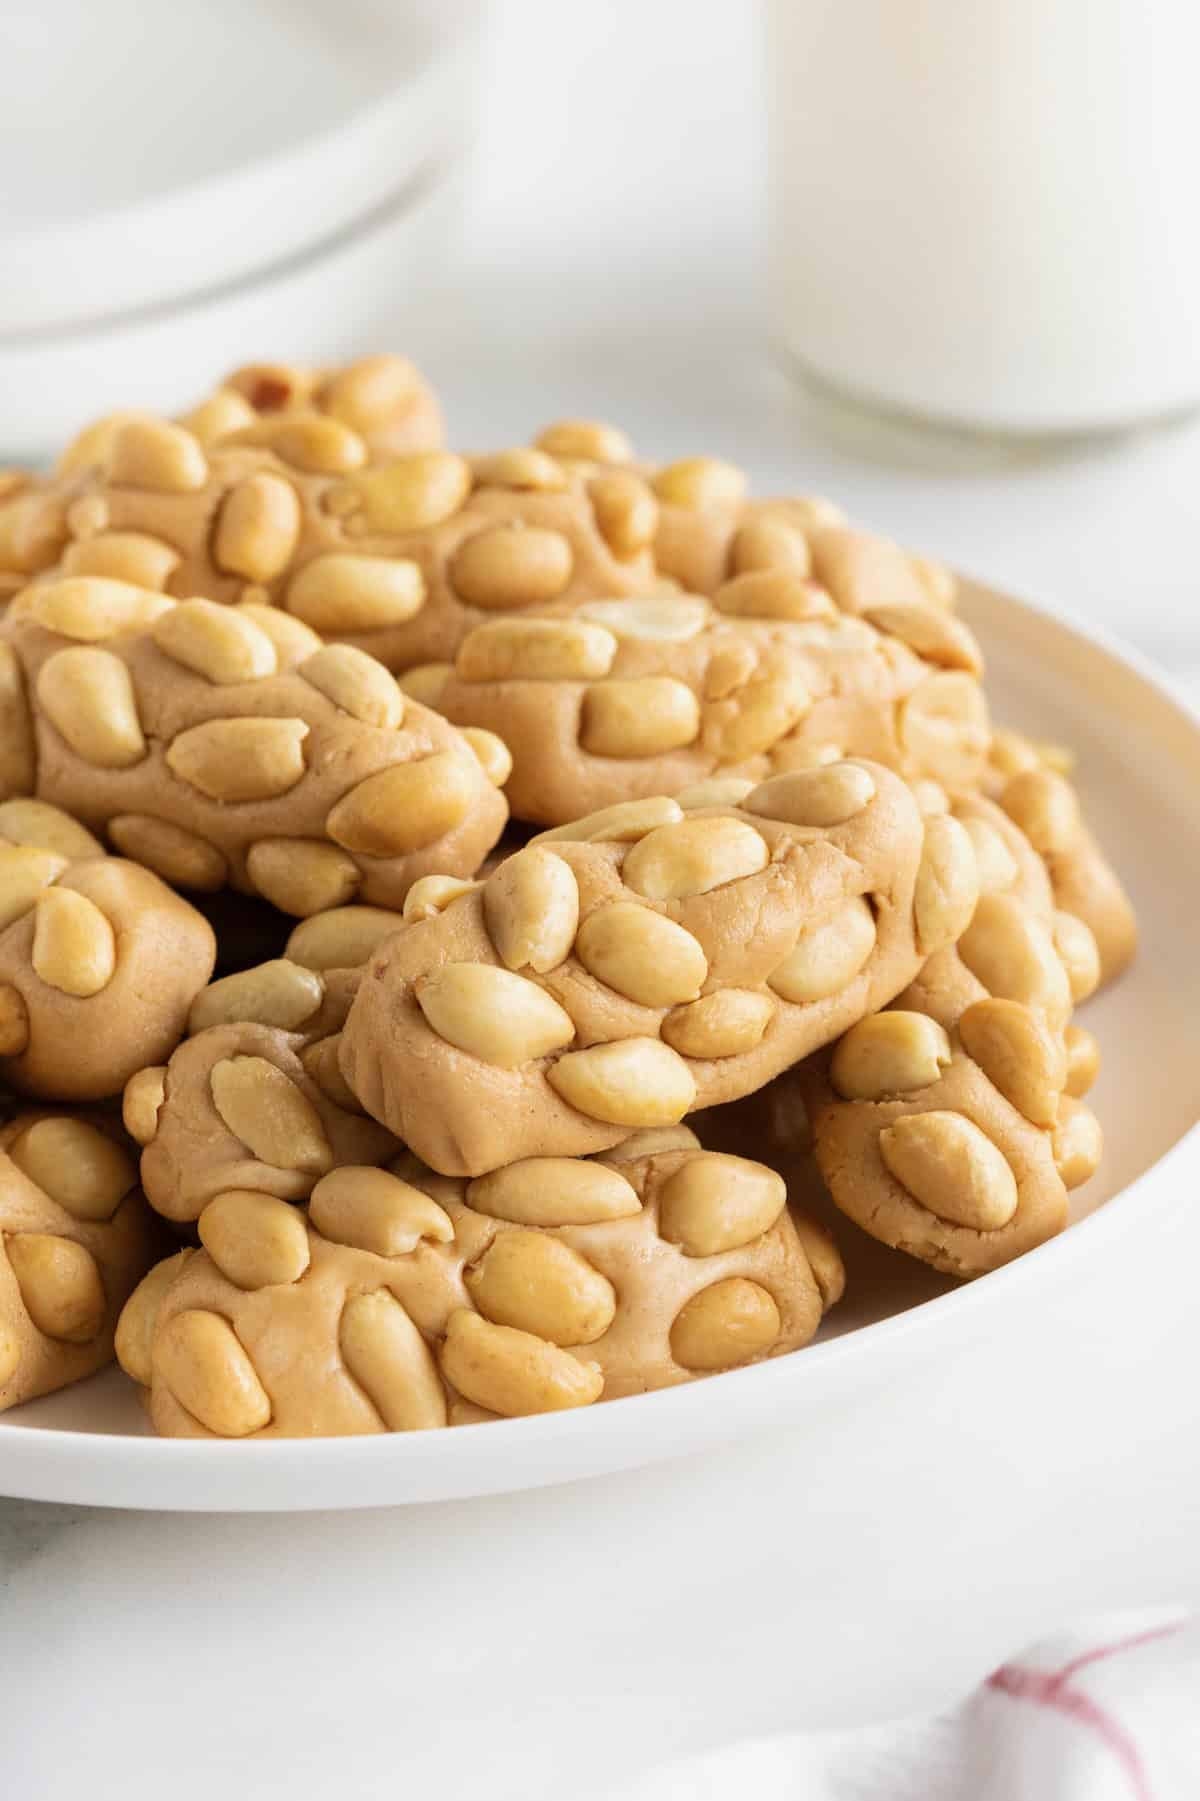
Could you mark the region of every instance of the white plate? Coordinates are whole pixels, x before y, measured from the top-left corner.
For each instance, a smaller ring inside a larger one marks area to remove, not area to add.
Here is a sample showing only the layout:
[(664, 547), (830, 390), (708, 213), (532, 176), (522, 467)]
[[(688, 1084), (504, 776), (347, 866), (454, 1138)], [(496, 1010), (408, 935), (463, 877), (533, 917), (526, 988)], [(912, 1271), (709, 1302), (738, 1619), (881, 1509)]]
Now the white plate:
[[(840, 1235), (850, 1271), (849, 1293), (816, 1344), (795, 1355), (672, 1390), (570, 1413), (447, 1431), (312, 1441), (229, 1443), (161, 1440), (148, 1436), (131, 1389), (117, 1371), (0, 1417), (0, 1491), (17, 1497), (143, 1509), (244, 1511), (363, 1507), (439, 1500), (521, 1489), (628, 1468), (718, 1445), (766, 1425), (795, 1425), (816, 1436), (864, 1390), (911, 1381), (928, 1361), (968, 1355), (980, 1336), (1018, 1328), (1034, 1307), (1053, 1307), (1053, 1286), (1067, 1283), (1075, 1300), (1119, 1257), (1131, 1226), (1150, 1233), (1190, 1191), (1181, 1175), (1196, 1146), (1184, 1143), (1200, 1115), (1200, 966), (1195, 955), (1195, 894), (1200, 891), (1200, 725), (1136, 658), (1033, 608), (973, 586), (963, 607), (989, 655), (989, 688), (997, 718), (1076, 746), (1086, 811), (1133, 893), (1142, 925), (1142, 948), (1133, 972), (1088, 1010), (1106, 1057), (1095, 1100), (1106, 1131), (1107, 1155), (1099, 1177), (1076, 1198), (1076, 1223), (1061, 1237), (984, 1280), (960, 1288), (866, 1240), (847, 1224)], [(1111, 1303), (1097, 1279), (1097, 1308)]]

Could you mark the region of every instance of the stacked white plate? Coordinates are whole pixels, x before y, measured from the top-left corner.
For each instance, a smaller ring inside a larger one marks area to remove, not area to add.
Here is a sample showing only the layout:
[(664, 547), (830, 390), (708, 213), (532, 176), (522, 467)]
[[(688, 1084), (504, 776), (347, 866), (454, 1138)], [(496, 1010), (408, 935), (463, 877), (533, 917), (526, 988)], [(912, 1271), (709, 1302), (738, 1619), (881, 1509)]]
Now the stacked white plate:
[(264, 357), (334, 358), (394, 338), (406, 301), (439, 260), (440, 207), (469, 135), (479, 34), (478, 0), (175, 0), (161, 8), (131, 0), (6, 0), (0, 23), (0, 459), (45, 455), (90, 416), (120, 405), (178, 408), (227, 365)]

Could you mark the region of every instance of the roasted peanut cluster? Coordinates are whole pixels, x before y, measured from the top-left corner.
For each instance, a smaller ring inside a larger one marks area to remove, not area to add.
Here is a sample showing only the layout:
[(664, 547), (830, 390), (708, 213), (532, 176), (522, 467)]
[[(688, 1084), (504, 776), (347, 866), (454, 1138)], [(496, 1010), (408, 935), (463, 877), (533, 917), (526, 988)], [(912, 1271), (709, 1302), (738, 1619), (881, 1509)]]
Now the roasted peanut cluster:
[(54, 1111), (22, 1113), (0, 1127), (0, 1411), (92, 1375), (112, 1358), (116, 1321), (124, 1304), (162, 1250), (162, 1234), (139, 1189), (136, 1159), (116, 1124), (102, 1117)]
[(303, 1210), (265, 1193), (236, 1191), (214, 1196), (199, 1216), (200, 1251), (184, 1250), (152, 1271), (124, 1310), (118, 1340), (121, 1365), (149, 1394), (150, 1415), (159, 1433), (183, 1436), (261, 1437), (401, 1431), (566, 1409), (666, 1386), (780, 1354), (806, 1344), (842, 1287), (841, 1259), (819, 1225), (789, 1213), (783, 1178), (762, 1164), (703, 1151), (689, 1130), (633, 1138), (606, 1159), (530, 1158), (467, 1184), (434, 1175), (409, 1157), (386, 1168), (342, 1166), (322, 1175)]
[(823, 498), (754, 499), (736, 466), (706, 455), (650, 466), (612, 425), (560, 419), (528, 446), (470, 455), (446, 448), (438, 399), (411, 363), (387, 354), (329, 370), (261, 362), (236, 370), (179, 419), (122, 411), (83, 429), (48, 476), (0, 472), (0, 1066), (6, 1090), (101, 1110), (17, 1115), (0, 1128), (0, 1408), (79, 1380), (116, 1353), (160, 1435), (206, 1438), (318, 1436), (441, 1428), (585, 1406), (747, 1366), (805, 1346), (842, 1292), (846, 1271), (819, 1212), (964, 1279), (989, 1271), (1063, 1229), (1069, 1194), (1100, 1162), (1101, 1130), (1086, 1101), (1101, 1053), (1073, 1010), (1130, 961), (1137, 931), (1128, 898), (1080, 814), (1067, 751), (991, 726), (979, 653), (947, 569), (856, 527)]
[(202, 599), (181, 602), (110, 578), (89, 576), (29, 588), (13, 603), (0, 629), (0, 784), (8, 795), (29, 794), (49, 800), (107, 836), (116, 847), (181, 886), (204, 890), (231, 884), (300, 916), (361, 897), (397, 907), (414, 879), (435, 869), (471, 874), (500, 835), (508, 810), (496, 784), (508, 769), (504, 749), (487, 733), (478, 747), (431, 710), (403, 694), (382, 664), (348, 646), (301, 645), (276, 637), (277, 609), (230, 609)]
[(691, 594), (579, 602), (556, 618), (500, 618), (473, 629), (460, 644), (453, 671), (430, 701), (463, 727), (487, 727), (502, 736), (514, 759), (507, 791), (516, 816), (554, 826), (621, 799), (679, 790), (715, 775), (766, 776), (855, 756), (882, 762), (912, 780), (929, 779), (960, 789), (977, 785), (985, 772), (990, 736), (978, 646), (955, 616), (935, 607), (881, 607), (864, 617), (840, 615), (824, 592), (798, 575), (766, 571), (737, 577), (718, 590), (712, 602)]

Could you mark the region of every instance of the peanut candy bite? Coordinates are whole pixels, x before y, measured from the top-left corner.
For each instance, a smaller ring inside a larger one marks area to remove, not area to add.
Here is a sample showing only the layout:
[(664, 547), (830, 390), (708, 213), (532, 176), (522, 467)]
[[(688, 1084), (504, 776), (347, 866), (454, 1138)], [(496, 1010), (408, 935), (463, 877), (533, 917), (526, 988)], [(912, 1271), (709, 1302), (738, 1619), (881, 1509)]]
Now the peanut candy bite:
[(177, 595), (280, 609), (277, 632), (304, 639), (307, 631), (367, 650), (394, 671), (451, 660), (465, 631), (498, 613), (601, 595), (647, 592), (659, 584), (651, 549), (658, 509), (644, 481), (629, 475), (619, 496), (568, 472), (547, 455), (525, 449), (473, 458), (427, 449), (372, 464), (366, 444), (350, 427), (331, 418), (290, 418), (285, 412), (204, 446), (187, 428), (151, 419), (128, 421), (115, 430), (99, 464), (61, 475), (31, 513), (19, 496), (13, 503), (13, 556), (4, 557), (6, 507), (0, 508), (0, 567), (109, 577)]
[(972, 1276), (999, 1266), (1060, 1231), (1067, 1222), (1067, 1191), (1093, 1174), (1102, 1151), (1099, 1124), (1081, 1101), (1099, 1066), (1095, 1040), (1070, 1022), (1071, 1007), (1095, 990), (1100, 973), (1096, 944), (1086, 924), (1053, 908), (1048, 875), (1027, 842), (998, 809), (976, 796), (956, 804), (977, 848), (983, 891), (971, 922), (956, 944), (935, 954), (893, 1008), (856, 1024), (834, 1047), (795, 1071), (780, 1084), (806, 1112), (815, 1160), (837, 1206), (874, 1236), (955, 1276)]
[(112, 1359), (116, 1320), (127, 1299), (160, 1252), (159, 1230), (138, 1188), (136, 1164), (117, 1126), (105, 1119), (89, 1120), (68, 1112), (25, 1113), (0, 1127), (0, 1411), (92, 1375)]
[(191, 1003), (211, 976), (216, 949), (212, 930), (199, 913), (148, 870), (106, 854), (102, 845), (80, 824), (54, 807), (32, 798), (0, 801), (0, 1078), (17, 1091), (53, 1100), (96, 1100), (117, 1094), (132, 1071), (167, 1055), (180, 1039)]
[(907, 785), (878, 765), (843, 763), (772, 779), (733, 805), (684, 805), (662, 796), (618, 806), (543, 836), (502, 863), (484, 884), (386, 939), (368, 966), (341, 1037), (341, 1070), (367, 1110), (443, 1173), (478, 1175), (524, 1156), (602, 1151), (638, 1128), (673, 1125), (689, 1111), (748, 1093), (900, 992), (931, 952), (958, 937), (976, 901), (975, 859), (963, 828), (943, 818), (924, 825)]
[(952, 615), (936, 608), (878, 609), (871, 620), (838, 615), (827, 596), (800, 577), (768, 571), (739, 577), (718, 591), (713, 603), (692, 594), (581, 602), (554, 618), (504, 618), (478, 626), (460, 643), (453, 672), (431, 701), (454, 722), (498, 731), (514, 757), (507, 795), (517, 817), (555, 825), (605, 805), (656, 793), (672, 793), (717, 774), (738, 774), (754, 779), (850, 755), (885, 763), (910, 779), (930, 778), (956, 788), (975, 786), (984, 772), (990, 732), (976, 641)]
[(338, 1167), (321, 1178), (305, 1211), (261, 1194), (229, 1194), (213, 1199), (199, 1217), (202, 1251), (181, 1253), (150, 1273), (122, 1315), (117, 1349), (125, 1370), (149, 1392), (149, 1413), (159, 1433), (180, 1436), (308, 1436), (409, 1430), (565, 1409), (674, 1384), (784, 1353), (807, 1343), (842, 1289), (838, 1252), (818, 1225), (789, 1215), (783, 1179), (760, 1163), (704, 1152), (687, 1129), (631, 1139), (606, 1160), (532, 1158), (468, 1184), (435, 1176), (409, 1157), (390, 1168)]
[(266, 607), (251, 614), (202, 600), (181, 601), (105, 578), (81, 577), (24, 590), (0, 626), (0, 793), (34, 795), (60, 806), (174, 884), (204, 891), (231, 885), (301, 917), (353, 899), (398, 907), (412, 882), (432, 870), (469, 874), (500, 835), (508, 809), (492, 778), (502, 779), (507, 762), (486, 733), (480, 752), (450, 724), (401, 692), (384, 667), (348, 646), (294, 645), (273, 628), (282, 615)]

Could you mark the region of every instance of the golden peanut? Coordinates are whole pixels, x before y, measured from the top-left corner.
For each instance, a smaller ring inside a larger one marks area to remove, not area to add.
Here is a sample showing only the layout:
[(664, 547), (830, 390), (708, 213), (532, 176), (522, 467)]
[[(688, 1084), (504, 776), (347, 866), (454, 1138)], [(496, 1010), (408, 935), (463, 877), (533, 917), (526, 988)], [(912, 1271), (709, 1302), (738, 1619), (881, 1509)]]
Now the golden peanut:
[(464, 1270), (465, 1285), (480, 1313), (494, 1324), (518, 1328), (563, 1347), (592, 1343), (604, 1335), (616, 1315), (616, 1295), (610, 1282), (573, 1248), (543, 1233), (519, 1228), (498, 1234), (476, 1264)]
[(690, 1128), (681, 1124), (649, 1128), (635, 1131), (604, 1153), (604, 1162), (608, 1165), (622, 1164), (677, 1151), (702, 1149), (700, 1140)]
[(739, 808), (758, 784), (747, 778), (714, 776), (679, 790), (676, 799), (685, 812), (715, 807)]
[(284, 462), (305, 472), (321, 475), (341, 475), (360, 470), (367, 460), (367, 449), (361, 437), (337, 420), (314, 415), (263, 421), (239, 434), (236, 442), (266, 445)]
[(734, 536), (730, 551), (730, 565), (735, 575), (768, 571), (779, 571), (802, 578), (811, 574), (811, 552), (802, 531), (784, 521), (765, 518), (744, 524)]
[(350, 1297), (343, 1310), (339, 1330), (339, 1348), (347, 1370), (372, 1401), (389, 1432), (445, 1427), (447, 1420), (446, 1399), (432, 1355), (421, 1334), (399, 1301), (386, 1288)]
[(751, 990), (723, 989), (676, 1008), (662, 1024), (662, 1038), (683, 1056), (694, 1058), (715, 1058), (739, 1055), (751, 1050), (761, 1041), (774, 1015), (774, 1004), (769, 995)]
[(376, 857), (395, 857), (425, 847), (454, 830), (467, 815), (477, 794), (478, 768), (466, 755), (444, 750), (412, 762), (392, 765), (366, 778), (339, 800), (329, 813), (325, 826), (331, 838), (351, 852)]
[(435, 710), (439, 710), (446, 683), (453, 671), (453, 664), (438, 662), (414, 666), (398, 674), (395, 679), (402, 693), (412, 699)]
[(1067, 1027), (1063, 1037), (1067, 1061), (1065, 1092), (1074, 1098), (1081, 1098), (1089, 1092), (1097, 1077), (1100, 1065), (1100, 1051), (1098, 1042), (1093, 1034), (1082, 1026), (1072, 1024)]
[(588, 492), (598, 530), (619, 561), (633, 558), (652, 544), (658, 527), (658, 503), (644, 480), (630, 472), (612, 471), (592, 478), (588, 484)]
[(273, 1196), (250, 1190), (229, 1190), (217, 1196), (204, 1207), (196, 1224), (200, 1240), (221, 1273), (236, 1286), (248, 1290), (297, 1281), (309, 1266), (310, 1254), (303, 1216), (296, 1208)]
[(959, 940), (958, 951), (965, 965), (991, 994), (1040, 1009), (1054, 1027), (1064, 1024), (1070, 1012), (1071, 998), (1067, 975), (1059, 959), (1050, 930), (1013, 896), (1002, 894), (982, 894), (970, 925)]
[(868, 770), (860, 765), (842, 762), (774, 777), (758, 786), (745, 798), (745, 809), (753, 814), (807, 827), (830, 828), (843, 824), (866, 808), (875, 797), (877, 790), (876, 782)]
[(461, 735), (467, 742), (488, 779), (494, 787), (502, 788), (512, 773), (513, 761), (512, 755), (504, 741), (496, 734), (484, 728), (467, 726), (462, 728)]
[(418, 564), (409, 560), (342, 553), (331, 553), (311, 559), (290, 582), (286, 598), (287, 609), (317, 632), (329, 634), (367, 632), (404, 623), (418, 614), (426, 598), (425, 581)]
[(578, 738), (582, 747), (594, 755), (629, 758), (657, 756), (694, 742), (700, 730), (700, 710), (697, 698), (689, 686), (671, 677), (651, 676), (611, 681), (592, 686), (584, 693)]
[(617, 653), (617, 640), (611, 631), (600, 625), (579, 620), (529, 620), (490, 620), (468, 634), (459, 647), (456, 668), (460, 681), (475, 683), (513, 680), (571, 680), (605, 676)]
[(948, 1035), (940, 1024), (924, 1014), (896, 1009), (865, 1018), (847, 1032), (836, 1047), (830, 1067), (830, 1078), (835, 1091), (846, 1100), (880, 1101), (887, 1097), (918, 1091), (936, 1082), (950, 1063), (952, 1054)]
[(219, 569), (257, 583), (270, 582), (284, 572), (296, 548), (301, 528), (301, 507), (293, 483), (265, 471), (244, 478), (229, 491), (222, 503), (217, 518), (213, 542), (213, 560)]
[(152, 1142), (157, 1133), (159, 1114), (165, 1099), (166, 1065), (146, 1067), (129, 1078), (124, 1090), (122, 1104), (122, 1121), (127, 1132), (137, 1144), (144, 1146)]
[(833, 1239), (821, 1224), (811, 1216), (797, 1212), (792, 1219), (820, 1293), (823, 1310), (827, 1311), (841, 1299), (844, 1292), (846, 1276), (845, 1269)]
[(312, 1191), (308, 1212), (315, 1227), (327, 1238), (382, 1257), (394, 1257), (411, 1253), (424, 1238), (439, 1243), (453, 1243), (454, 1226), (444, 1209), (422, 1191), (386, 1170), (362, 1166), (343, 1166), (325, 1175)]
[(0, 792), (19, 795), (31, 791), (36, 781), (36, 755), (34, 733), (24, 675), (20, 661), (11, 645), (0, 642)]
[(907, 603), (895, 603), (867, 609), (863, 616), (880, 631), (903, 641), (925, 661), (945, 668), (963, 670), (977, 676), (983, 673), (983, 661), (977, 641), (967, 627), (942, 608), (933, 605), (923, 606)]
[(863, 897), (855, 897), (826, 922), (800, 933), (793, 949), (771, 974), (768, 985), (785, 1001), (795, 1004), (806, 1004), (830, 998), (845, 989), (863, 969), (876, 945), (876, 926), (871, 907)]
[(85, 643), (95, 643), (125, 631), (145, 630), (176, 604), (165, 596), (122, 582), (96, 577), (70, 577), (30, 591), (29, 610), (35, 621), (46, 629)]
[(471, 466), (460, 456), (444, 451), (426, 451), (403, 456), (357, 475), (353, 484), (370, 531), (389, 534), (424, 531), (442, 522), (460, 509), (471, 489)]
[(311, 728), (300, 718), (235, 717), (208, 721), (179, 733), (166, 750), (166, 764), (179, 779), (217, 802), (234, 803), (274, 798), (289, 791), (305, 774), (303, 743)]
[(941, 563), (917, 554), (909, 554), (912, 571), (934, 605), (950, 609), (955, 605), (957, 596), (957, 581), (952, 572)]
[(688, 931), (670, 919), (636, 903), (618, 902), (596, 908), (580, 926), (575, 947), (578, 959), (593, 977), (641, 1006), (668, 1007), (696, 999), (708, 975), (707, 960), (698, 941)]
[(937, 671), (919, 684), (900, 706), (898, 717), (899, 735), (902, 746), (920, 768), (952, 788), (970, 786), (976, 782), (989, 746), (990, 730), (986, 703), (976, 677), (959, 670)]
[(687, 1161), (665, 1181), (659, 1193), (659, 1233), (666, 1241), (678, 1245), (685, 1255), (695, 1257), (716, 1255), (746, 1245), (772, 1228), (785, 1208), (788, 1193), (781, 1175), (761, 1164), (731, 1155), (702, 1152)]
[(8, 1156), (23, 1173), (72, 1216), (84, 1221), (108, 1221), (137, 1181), (137, 1169), (131, 1157), (119, 1143), (87, 1122), (68, 1116), (52, 1116), (34, 1122), (9, 1147)]
[[(79, 502), (68, 508), (57, 494), (36, 492), (18, 493), (0, 508), (0, 568), (17, 575), (34, 573), (48, 568), (58, 560), (69, 532), (74, 529)], [(106, 516), (100, 520), (98, 529), (108, 522)]]
[(705, 510), (716, 507), (737, 505), (744, 499), (747, 487), (746, 476), (742, 470), (724, 460), (708, 457), (694, 457), (677, 461), (660, 469), (653, 480), (654, 490), (663, 502), (691, 510)]
[(548, 1055), (570, 1043), (575, 1035), (574, 1022), (557, 1001), (533, 982), (511, 972), (479, 963), (451, 963), (421, 980), (414, 993), (430, 1029), (457, 1048), (500, 1068), (513, 1068)]
[(568, 587), (574, 567), (570, 542), (559, 532), (531, 526), (491, 526), (463, 540), (449, 563), (449, 577), (460, 598), (469, 604), (487, 610), (501, 610), (554, 601)]
[(733, 617), (803, 623), (815, 620), (831, 620), (837, 617), (837, 609), (828, 594), (813, 581), (788, 571), (767, 569), (740, 575), (722, 585), (714, 595), (714, 604), (720, 613)]
[(541, 974), (557, 968), (570, 953), (578, 926), (579, 908), (578, 884), (571, 868), (562, 858), (533, 844), (509, 856), (487, 880), (483, 892), (484, 917), (493, 945), (507, 969), (517, 971), (527, 967)]
[(313, 370), (281, 362), (244, 364), (228, 374), (222, 384), (222, 391), (231, 392), (246, 399), (255, 420), (261, 414), (279, 413), (303, 406), (312, 396), (317, 377)]
[(42, 665), (37, 676), (37, 696), (43, 712), (73, 751), (87, 762), (102, 768), (125, 769), (142, 760), (147, 752), (130, 675), (125, 663), (111, 652), (88, 646), (77, 646), (54, 653)]
[(945, 814), (949, 811), (949, 798), (942, 785), (928, 778), (916, 778), (909, 785), (923, 818), (928, 818)]
[(125, 485), (172, 493), (190, 492), (203, 488), (208, 478), (208, 461), (197, 439), (183, 427), (155, 418), (131, 419), (117, 427), (108, 446), (105, 464), (108, 480), (114, 485)]
[(748, 680), (731, 698), (728, 705), (706, 723), (705, 744), (722, 763), (740, 763), (769, 750), (790, 733), (811, 708), (813, 698), (803, 681), (798, 668), (788, 668), (785, 673)]
[(205, 448), (255, 423), (257, 415), (254, 409), (242, 395), (228, 388), (218, 390), (190, 412), (180, 418), (179, 422), (194, 435)]
[(1022, 830), (1041, 856), (1061, 855), (1069, 851), (1078, 839), (1081, 828), (1079, 805), (1073, 789), (1063, 777), (1049, 770), (1036, 768), (1014, 776), (1006, 785), (1000, 798), (1004, 810)]
[(116, 939), (111, 923), (90, 898), (73, 890), (55, 887), (46, 890), (37, 899), (31, 960), (33, 969), (41, 981), (61, 992), (80, 998), (91, 997), (107, 987), (116, 969)]
[(298, 673), (337, 707), (363, 723), (382, 729), (398, 729), (403, 717), (404, 703), (395, 680), (381, 663), (360, 649), (341, 644), (325, 646), (299, 665)]
[(978, 867), (971, 839), (958, 821), (949, 815), (936, 815), (926, 820), (924, 842), (914, 890), (914, 920), (918, 950), (925, 956), (956, 942), (972, 920), (980, 894)]
[(136, 422), (151, 424), (159, 423), (152, 414), (134, 410), (120, 410), (104, 416), (92, 422), (76, 435), (58, 457), (54, 465), (55, 473), (61, 476), (107, 465), (114, 437), (127, 424)]
[(564, 471), (555, 458), (537, 449), (519, 447), (472, 458), (471, 465), (474, 480), (477, 486), (506, 488), (536, 492), (560, 491), (567, 485)]
[(325, 985), (318, 974), (288, 959), (278, 958), (224, 977), (202, 990), (193, 1003), (186, 1023), (189, 1036), (218, 1025), (249, 1021), (287, 1031), (295, 1031), (321, 1007)]
[(96, 1337), (103, 1324), (107, 1305), (101, 1274), (93, 1256), (85, 1247), (58, 1235), (23, 1232), (6, 1235), (4, 1246), (26, 1310), (36, 1328), (47, 1337), (67, 1343), (87, 1343)]
[(0, 982), (0, 1056), (7, 1057), (21, 1055), (28, 1046), (30, 1033), (28, 1010), (20, 991), (10, 984)]
[(409, 406), (420, 388), (420, 378), (411, 361), (394, 353), (382, 353), (360, 358), (337, 371), (321, 385), (317, 401), (324, 412), (365, 435), (389, 423), (395, 415)]
[(1099, 986), (1101, 978), (1101, 960), (1096, 940), (1090, 928), (1084, 921), (1069, 913), (1060, 910), (1055, 912), (1052, 931), (1055, 948), (1068, 977), (1072, 999), (1078, 1005), (1088, 999)]
[(315, 631), (279, 607), (263, 604), (250, 600), (241, 600), (236, 607), (236, 611), (249, 619), (261, 629), (274, 645), (278, 669), (290, 670), (321, 648), (322, 641)]
[(145, 589), (164, 591), (181, 560), (179, 553), (170, 545), (157, 538), (142, 533), (112, 531), (70, 545), (60, 561), (64, 575), (105, 577)]
[(633, 448), (628, 436), (617, 427), (601, 421), (584, 419), (565, 419), (546, 426), (536, 437), (534, 445), (553, 456), (588, 462), (609, 463), (623, 463), (632, 460)]
[(642, 800), (617, 803), (562, 826), (539, 834), (534, 842), (542, 844), (558, 841), (593, 842), (603, 841), (635, 843), (661, 826), (679, 821), (684, 817), (677, 801), (665, 796), (655, 796)]
[(642, 1206), (635, 1188), (616, 1171), (601, 1164), (569, 1158), (535, 1157), (524, 1159), (470, 1182), (466, 1192), (467, 1204), (479, 1213), (516, 1224), (541, 1227), (558, 1227), (596, 1224), (637, 1215)]
[(598, 1368), (525, 1331), (492, 1323), (463, 1308), (451, 1314), (440, 1353), (441, 1370), (449, 1383), (469, 1400), (498, 1414), (509, 1417), (561, 1410), (595, 1402), (603, 1391), (603, 1376)]
[(647, 899), (665, 901), (703, 894), (725, 884), (757, 874), (767, 866), (770, 857), (765, 840), (751, 825), (733, 818), (695, 817), (659, 827), (640, 840), (626, 855), (621, 874), (626, 885)]
[(1002, 892), (1011, 888), (1017, 879), (1018, 869), (1015, 857), (997, 829), (991, 822), (969, 815), (960, 821), (971, 842), (975, 856), (981, 893)]
[(1053, 1136), (1053, 1152), (1057, 1169), (1066, 1189), (1072, 1190), (1089, 1180), (1095, 1173), (1102, 1159), (1103, 1136), (1099, 1121), (1089, 1108), (1074, 1100), (1064, 1102)]
[(547, 1080), (565, 1102), (590, 1118), (630, 1129), (675, 1124), (695, 1105), (696, 1084), (687, 1065), (677, 1053), (659, 1040), (645, 1037), (630, 1037), (564, 1055), (547, 1071)]
[(228, 863), (219, 849), (197, 835), (170, 822), (143, 815), (117, 815), (108, 822), (109, 837), (118, 851), (153, 870), (172, 885), (208, 893), (223, 888), (228, 878)]
[(271, 640), (252, 619), (235, 609), (198, 598), (182, 602), (155, 622), (151, 632), (159, 648), (176, 662), (214, 684), (242, 683), (275, 674), (278, 658)]
[(574, 610), (573, 618), (588, 620), (606, 627), (617, 637), (629, 640), (668, 643), (686, 642), (698, 635), (709, 622), (711, 610), (708, 602), (701, 597), (681, 594), (656, 594), (618, 599), (598, 599), (585, 602)]
[(406, 924), (434, 917), (460, 896), (474, 892), (482, 885), (477, 881), (449, 876), (431, 875), (419, 879), (406, 894), (401, 917)]
[(72, 860), (104, 856), (104, 849), (97, 838), (68, 814), (48, 803), (22, 795), (0, 803), (0, 838), (12, 844), (38, 848)]
[(66, 859), (51, 852), (31, 847), (0, 844), (0, 930), (30, 911), (50, 884), (54, 882), (66, 866)]
[(285, 948), (286, 957), (312, 970), (323, 972), (330, 969), (357, 967), (367, 962), (381, 943), (401, 927), (402, 916), (390, 910), (366, 906), (345, 906), (321, 913), (305, 920), (292, 931)]
[(136, 1287), (123, 1308), (117, 1322), (115, 1337), (116, 1357), (123, 1371), (144, 1388), (150, 1387), (153, 1379), (153, 1341), (161, 1305), (184, 1265), (196, 1253), (188, 1246), (156, 1264)]
[(281, 910), (302, 918), (347, 904), (356, 892), (361, 878), (359, 868), (345, 852), (320, 840), (288, 839), (262, 839), (249, 848), (246, 861), (247, 873), (257, 892)]
[(1023, 771), (1037, 769), (1040, 761), (1036, 748), (1024, 735), (1007, 729), (998, 728), (993, 735), (989, 751), (989, 761), (996, 774), (1006, 779)]
[(1059, 1097), (1067, 1081), (1067, 1053), (1059, 1034), (1050, 1031), (1042, 1017), (1014, 1000), (991, 998), (974, 1003), (961, 1017), (958, 1028), (963, 1047), (997, 1089), (1032, 1123), (1047, 1128), (1053, 1127), (1058, 1116)]
[(245, 1437), (266, 1427), (271, 1419), (271, 1403), (247, 1354), (227, 1320), (208, 1310), (192, 1309), (175, 1314), (155, 1335), (153, 1354), (154, 1371), (181, 1406), (211, 1432), (222, 1437)]
[(341, 1033), (329, 1035), (303, 1048), (300, 1052), (301, 1061), (309, 1077), (326, 1096), (345, 1112), (360, 1115), (363, 1110), (357, 1098), (350, 1089), (341, 1072), (339, 1062)]
[(886, 1169), (918, 1202), (940, 1218), (952, 1224), (982, 1231), (998, 1230), (1009, 1223), (1018, 1208), (1018, 1192), (1015, 1176), (1003, 1153), (981, 1129), (964, 1116), (947, 1110), (902, 1116), (880, 1132), (879, 1151)]
[(743, 1365), (764, 1354), (778, 1338), (782, 1327), (779, 1311), (773, 1296), (759, 1284), (738, 1276), (714, 1283), (691, 1297), (679, 1311), (670, 1329), (670, 1347), (676, 1362), (686, 1370), (715, 1371)]
[(332, 1155), (319, 1114), (311, 1102), (288, 1076), (265, 1058), (239, 1054), (215, 1063), (209, 1076), (213, 1104), (225, 1127), (259, 1160), (275, 1168), (320, 1176), (331, 1167)]

